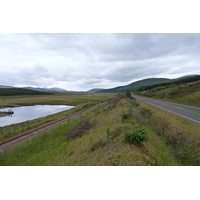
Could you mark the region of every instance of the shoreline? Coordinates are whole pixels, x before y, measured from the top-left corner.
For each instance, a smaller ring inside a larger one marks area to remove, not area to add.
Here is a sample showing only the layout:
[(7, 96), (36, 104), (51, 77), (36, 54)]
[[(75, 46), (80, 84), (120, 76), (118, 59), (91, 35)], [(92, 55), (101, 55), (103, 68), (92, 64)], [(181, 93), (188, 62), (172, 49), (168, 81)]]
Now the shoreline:
[(1, 112), (0, 110), (0, 117), (3, 117), (8, 116), (14, 114), (14, 112), (12, 111), (5, 111)]
[(2, 117), (9, 116), (9, 114), (0, 113), (0, 117)]
[(0, 109), (9, 108), (20, 107), (22, 105), (10, 104), (0, 104)]

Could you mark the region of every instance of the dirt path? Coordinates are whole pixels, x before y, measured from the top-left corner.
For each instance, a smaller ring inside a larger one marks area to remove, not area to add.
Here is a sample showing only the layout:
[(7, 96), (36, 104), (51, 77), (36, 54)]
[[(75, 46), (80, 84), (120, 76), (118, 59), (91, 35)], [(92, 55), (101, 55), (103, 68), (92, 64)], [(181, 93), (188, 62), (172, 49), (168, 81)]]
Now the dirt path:
[(43, 125), (41, 126), (26, 132), (20, 134), (11, 138), (5, 140), (1, 142), (0, 143), (0, 150), (5, 150), (11, 147), (12, 147), (16, 146), (25, 141), (29, 139), (31, 140), (32, 137), (36, 137), (40, 134), (45, 132), (46, 131), (62, 124), (66, 122), (70, 119), (70, 120), (78, 117), (99, 106), (100, 104), (97, 105), (92, 107), (88, 109), (81, 111), (78, 112), (66, 117), (60, 119)]

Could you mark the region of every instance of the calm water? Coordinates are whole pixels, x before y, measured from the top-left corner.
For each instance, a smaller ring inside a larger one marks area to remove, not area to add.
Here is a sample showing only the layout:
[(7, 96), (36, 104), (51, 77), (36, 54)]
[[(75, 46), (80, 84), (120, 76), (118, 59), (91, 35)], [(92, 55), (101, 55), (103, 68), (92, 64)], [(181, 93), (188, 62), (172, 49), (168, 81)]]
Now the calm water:
[(74, 107), (74, 106), (56, 105), (37, 105), (33, 106), (26, 106), (11, 108), (8, 108), (0, 109), (0, 111), (7, 111), (10, 109), (15, 113), (11, 116), (0, 117), (0, 127), (23, 122), (29, 120), (31, 120), (53, 114), (66, 110), (68, 110)]

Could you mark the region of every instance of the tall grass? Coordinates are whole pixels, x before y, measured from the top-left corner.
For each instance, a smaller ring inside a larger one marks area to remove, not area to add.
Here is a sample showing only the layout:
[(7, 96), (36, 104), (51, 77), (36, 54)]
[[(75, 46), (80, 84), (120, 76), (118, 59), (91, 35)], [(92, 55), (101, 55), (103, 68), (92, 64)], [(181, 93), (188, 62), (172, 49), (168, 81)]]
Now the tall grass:
[(0, 107), (3, 107), (7, 105), (21, 105), (25, 106), (30, 105), (71, 105), (75, 106), (79, 104), (91, 102), (96, 103), (100, 103), (98, 102), (104, 101), (113, 96), (113, 94), (97, 94), (77, 93), (57, 93), (54, 95), (44, 95), (22, 96), (8, 96), (0, 97)]
[(172, 102), (184, 104), (194, 106), (200, 107), (200, 81), (197, 81), (193, 83), (179, 85), (169, 86), (160, 87), (150, 90), (143, 92), (139, 92), (140, 95), (149, 97), (166, 101), (170, 101)]
[[(61, 104), (67, 103), (63, 101), (64, 99), (72, 104), (76, 104), (74, 100), (76, 96), (76, 102), (79, 103), (77, 106), (69, 110), (60, 112), (59, 113), (40, 118), (33, 120), (28, 121), (21, 123), (16, 124), (3, 127), (0, 127), (0, 141), (7, 139), (24, 132), (40, 126), (47, 123), (61, 118), (72, 114), (79, 111), (86, 109), (106, 100), (113, 95), (105, 94), (107, 95), (99, 94), (90, 94), (92, 95), (82, 94), (78, 95), (78, 94), (74, 95), (74, 94), (70, 95), (66, 95), (62, 94), (64, 95), (53, 95), (54, 98), (57, 99), (56, 98), (60, 99), (60, 102), (56, 102)], [(53, 99), (49, 99), (49, 97), (46, 98), (46, 94), (43, 98), (43, 96), (36, 97), (38, 96), (23, 98), (25, 97), (19, 98), (19, 96), (10, 97), (9, 98), (6, 102), (8, 101), (15, 102), (20, 99), (20, 102), (24, 102), (21, 104), (25, 104), (25, 101), (28, 105), (31, 102), (35, 104), (40, 103), (50, 104), (55, 103), (55, 100), (53, 103)], [(49, 102), (45, 102), (42, 100), (46, 99), (50, 101)]]
[[(132, 144), (128, 144), (124, 142), (124, 133), (133, 129), (134, 125), (139, 123), (138, 122), (134, 115), (140, 115), (140, 106), (134, 102), (136, 100), (129, 100), (118, 96), (106, 103), (94, 109), (88, 113), (78, 118), (65, 123), (61, 126), (47, 132), (32, 139), (32, 142), (28, 141), (17, 147), (4, 152), (3, 153), (0, 159), (0, 165), (54, 165), (93, 166), (120, 165), (124, 166), (131, 165), (179, 165), (174, 158), (173, 154), (160, 136), (159, 136), (150, 129), (148, 132), (148, 139), (141, 144), (140, 146)], [(66, 138), (66, 134), (73, 130), (80, 122), (89, 119), (96, 122), (92, 127), (89, 127), (86, 133), (74, 138)], [(132, 108), (139, 111), (137, 113), (133, 112), (131, 117), (122, 123), (121, 121), (121, 114), (124, 110), (126, 112), (134, 105), (138, 105)], [(106, 130), (109, 126), (109, 138)], [(119, 98), (117, 102), (115, 98)]]

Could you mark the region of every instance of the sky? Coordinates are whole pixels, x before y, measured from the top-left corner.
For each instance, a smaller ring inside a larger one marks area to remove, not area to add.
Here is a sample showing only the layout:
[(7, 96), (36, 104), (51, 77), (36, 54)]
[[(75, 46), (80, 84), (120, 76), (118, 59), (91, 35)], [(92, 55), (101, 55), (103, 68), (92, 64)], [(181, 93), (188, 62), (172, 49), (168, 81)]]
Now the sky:
[(200, 74), (200, 34), (184, 33), (159, 33), (155, 34), (145, 33), (67, 33), (31, 33), (2, 33), (0, 36), (0, 85), (6, 85), (20, 87), (26, 86), (39, 87), (59, 87), (71, 91), (86, 91), (93, 88), (110, 88), (118, 86), (125, 85), (138, 80), (148, 78), (156, 78), (160, 77), (167, 78), (175, 78), (190, 74)]
[[(67, 90), (84, 91), (94, 88), (110, 88), (120, 85), (125, 85), (134, 81), (146, 78), (156, 77), (175, 78), (189, 74), (200, 74), (200, 50), (199, 1), (195, 0), (186, 1), (178, 0), (169, 0), (165, 1), (155, 0), (103, 0), (99, 1), (89, 0), (75, 0), (71, 1), (65, 0), (17, 0), (1, 1), (0, 12), (0, 85), (44, 87), (60, 87)], [(113, 173), (114, 168), (92, 168), (70, 168), (70, 173), (67, 173), (66, 168), (48, 168), (50, 172), (45, 168), (34, 168), (34, 173), (28, 168), (21, 169), (15, 167), (3, 169), (8, 171), (1, 175), (2, 182), (6, 183), (12, 178), (13, 182), (9, 182), (9, 188), (5, 183), (2, 191), (6, 198), (9, 194), (16, 198), (16, 193), (21, 199), (26, 199), (29, 194), (38, 196), (38, 192), (33, 193), (32, 188), (41, 183), (40, 196), (51, 197), (66, 196), (66, 183), (69, 189), (67, 195), (75, 199), (74, 195), (80, 194), (79, 199), (85, 196), (89, 199), (94, 199), (94, 194), (99, 193), (98, 189), (105, 185), (105, 180), (108, 185), (102, 195), (113, 198), (113, 194), (116, 199), (130, 198), (133, 186), (138, 191), (134, 195), (141, 199), (141, 192), (146, 198), (160, 199), (160, 193), (155, 194), (155, 188), (163, 192), (170, 186), (174, 197), (180, 198), (180, 196), (191, 198), (191, 194), (195, 197), (199, 195), (196, 180), (199, 180), (199, 173), (193, 169), (187, 168), (137, 168), (137, 173), (133, 172), (132, 168), (127, 169), (119, 168)], [(81, 185), (77, 194), (77, 187), (70, 186), (76, 184), (78, 179)], [(21, 185), (25, 188), (24, 197), (21, 192)], [(141, 184), (145, 186), (146, 193), (144, 194)], [(145, 185), (144, 179), (152, 181), (150, 185), (147, 180)], [(11, 195), (10, 186), (15, 191)], [(41, 177), (39, 183), (37, 174)], [(88, 194), (88, 187), (92, 192)], [(80, 181), (84, 179), (84, 184)]]

